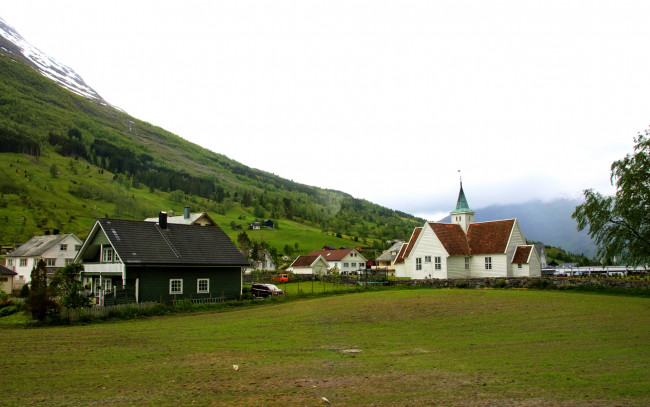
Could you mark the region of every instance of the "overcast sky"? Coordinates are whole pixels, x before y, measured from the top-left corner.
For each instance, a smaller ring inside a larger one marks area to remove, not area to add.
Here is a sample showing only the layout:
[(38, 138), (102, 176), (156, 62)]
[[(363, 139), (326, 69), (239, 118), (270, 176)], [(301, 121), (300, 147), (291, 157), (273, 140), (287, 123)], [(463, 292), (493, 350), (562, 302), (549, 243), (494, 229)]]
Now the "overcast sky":
[(457, 1), (333, 1), (86, 1), (0, 1), (0, 16), (30, 43), (72, 69), (109, 102), (137, 117), (245, 164), (303, 183), (338, 190), (435, 221), (455, 208), (460, 170), (470, 207), (475, 210), (490, 205), (579, 196), (586, 187), (610, 194), (609, 169), (612, 162), (632, 151), (633, 138), (650, 125), (650, 1)]

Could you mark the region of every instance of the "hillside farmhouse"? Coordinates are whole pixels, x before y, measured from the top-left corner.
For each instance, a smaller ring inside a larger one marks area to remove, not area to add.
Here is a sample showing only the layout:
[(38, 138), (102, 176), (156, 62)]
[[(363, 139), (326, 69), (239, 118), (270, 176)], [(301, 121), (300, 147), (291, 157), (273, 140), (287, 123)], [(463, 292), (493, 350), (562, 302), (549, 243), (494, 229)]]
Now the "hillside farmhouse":
[(312, 251), (308, 256), (322, 256), (328, 264), (328, 269), (338, 269), (343, 274), (347, 274), (360, 271), (358, 270), (365, 270), (367, 260), (354, 248), (348, 248), (346, 249), (335, 249), (333, 250), (329, 249)]
[(451, 223), (428, 222), (414, 230), (409, 242), (403, 244), (394, 265), (395, 269), (395, 276), (416, 279), (436, 278), (440, 279), (478, 277), (508, 277), (541, 276), (541, 266), (540, 257), (534, 245), (528, 245), (517, 219), (475, 223), (474, 213), (469, 207), (461, 184), (456, 209), (451, 212)]
[(6, 255), (7, 268), (14, 271), (18, 274), (14, 280), (14, 288), (19, 289), (24, 283), (29, 283), (31, 279), (31, 272), (39, 260), (45, 261), (47, 269), (48, 277), (52, 277), (54, 272), (58, 269), (74, 261), (74, 259), (81, 247), (82, 241), (73, 234), (60, 234), (55, 230), (53, 234), (48, 234), (40, 236), (35, 236), (15, 250)]
[(159, 222), (135, 221), (116, 219), (97, 219), (75, 260), (83, 263), (85, 270), (85, 284), (89, 285), (94, 295), (100, 298), (118, 286), (133, 293), (136, 302), (149, 301), (168, 301), (182, 299), (200, 299), (213, 298), (236, 299), (242, 294), (242, 268), (249, 264), (225, 233), (217, 226), (200, 227), (182, 224), (169, 224), (164, 211), (159, 218)]

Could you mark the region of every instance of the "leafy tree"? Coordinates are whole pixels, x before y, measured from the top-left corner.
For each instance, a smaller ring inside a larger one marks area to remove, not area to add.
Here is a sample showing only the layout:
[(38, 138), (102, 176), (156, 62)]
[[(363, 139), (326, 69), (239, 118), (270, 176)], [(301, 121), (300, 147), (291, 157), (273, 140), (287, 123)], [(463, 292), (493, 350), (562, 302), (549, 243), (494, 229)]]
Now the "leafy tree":
[(610, 182), (616, 186), (616, 195), (606, 197), (590, 189), (584, 191), (585, 202), (577, 207), (572, 216), (577, 222), (579, 231), (588, 228), (588, 232), (597, 244), (599, 258), (604, 259), (617, 257), (617, 263), (631, 265), (648, 265), (650, 261), (650, 139), (650, 130), (646, 130), (644, 135), (640, 134), (635, 139), (634, 153), (612, 163)]
[(71, 263), (62, 268), (58, 269), (55, 273), (51, 286), (56, 290), (61, 298), (61, 305), (67, 308), (73, 309), (90, 306), (89, 298), (82, 294), (84, 288), (81, 280), (83, 276), (84, 269), (83, 265), (75, 263)]
[(251, 247), (252, 242), (245, 231), (243, 231), (238, 235), (237, 240), (238, 244), (240, 248), (244, 253), (248, 253)]
[(31, 272), (31, 287), (30, 294), (26, 301), (27, 309), (31, 312), (33, 319), (44, 320), (58, 311), (58, 306), (51, 298), (49, 288), (47, 282), (47, 272), (45, 263), (41, 258)]

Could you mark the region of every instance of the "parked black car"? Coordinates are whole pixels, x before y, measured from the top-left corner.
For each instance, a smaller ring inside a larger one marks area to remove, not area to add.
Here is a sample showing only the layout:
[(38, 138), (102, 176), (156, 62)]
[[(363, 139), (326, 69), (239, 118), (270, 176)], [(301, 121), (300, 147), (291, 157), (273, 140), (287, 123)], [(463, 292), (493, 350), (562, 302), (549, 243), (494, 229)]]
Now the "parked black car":
[(274, 295), (285, 295), (284, 291), (279, 288), (273, 284), (268, 284), (256, 283), (251, 286), (251, 292), (255, 297), (262, 298), (267, 298)]

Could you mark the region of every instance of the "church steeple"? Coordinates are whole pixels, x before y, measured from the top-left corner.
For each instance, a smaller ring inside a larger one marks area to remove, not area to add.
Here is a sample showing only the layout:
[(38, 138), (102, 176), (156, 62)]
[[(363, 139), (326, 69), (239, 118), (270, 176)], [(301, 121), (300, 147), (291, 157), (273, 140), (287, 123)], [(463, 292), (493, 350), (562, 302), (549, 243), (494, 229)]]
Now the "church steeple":
[(451, 212), (451, 220), (453, 224), (459, 224), (466, 234), (470, 224), (474, 222), (474, 216), (475, 212), (470, 209), (466, 198), (464, 192), (462, 185), (462, 179), (461, 177), (460, 185), (460, 189), (457, 202), (456, 209)]

